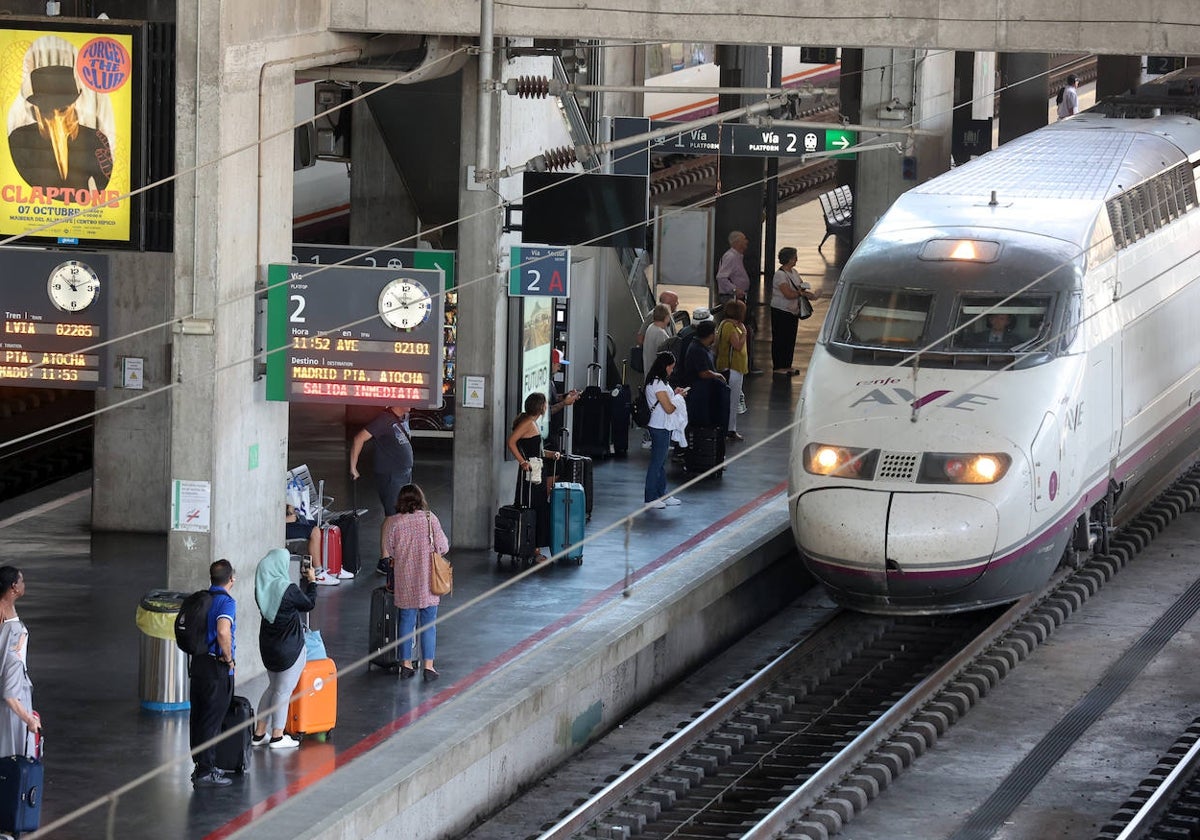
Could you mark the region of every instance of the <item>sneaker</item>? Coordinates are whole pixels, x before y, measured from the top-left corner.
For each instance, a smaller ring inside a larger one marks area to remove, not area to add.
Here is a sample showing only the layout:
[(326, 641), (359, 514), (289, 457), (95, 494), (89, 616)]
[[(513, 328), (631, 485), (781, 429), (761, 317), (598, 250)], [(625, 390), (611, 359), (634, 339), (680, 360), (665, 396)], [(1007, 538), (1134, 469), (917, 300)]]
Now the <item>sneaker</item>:
[(343, 568), (343, 569), (338, 572), (336, 577), (340, 580), (349, 580), (355, 578), (355, 574)]
[(656, 500), (649, 503), (651, 509), (664, 509), (668, 506), (664, 501), (660, 500)]
[(252, 734), (252, 745), (258, 747), (267, 745), (269, 735), (265, 731), (262, 735)]
[(748, 371), (747, 375), (755, 376), (764, 374), (764, 369), (753, 368)]
[(652, 450), (652, 441), (648, 438), (644, 438), (641, 444), (641, 448), (644, 450)]
[(681, 500), (678, 499), (672, 496), (668, 496), (663, 500), (664, 506), (677, 506), (682, 504)]
[(193, 780), (194, 787), (224, 787), (232, 784), (232, 780), (225, 776), (223, 772), (218, 769), (214, 769), (205, 774), (199, 775)]
[(744, 393), (739, 395), (739, 400), (737, 408), (737, 414), (741, 415), (746, 413), (748, 409), (747, 406)]
[(286, 733), (278, 738), (272, 738), (268, 745), (270, 749), (282, 749), (297, 748), (301, 743), (297, 740)]
[(336, 577), (328, 574), (323, 570), (315, 576), (315, 583), (319, 585), (330, 586), (335, 586), (340, 584), (340, 580)]
[(390, 560), (387, 558), (380, 558), (375, 569), (376, 574), (382, 575), (386, 576), (390, 570), (391, 564)]

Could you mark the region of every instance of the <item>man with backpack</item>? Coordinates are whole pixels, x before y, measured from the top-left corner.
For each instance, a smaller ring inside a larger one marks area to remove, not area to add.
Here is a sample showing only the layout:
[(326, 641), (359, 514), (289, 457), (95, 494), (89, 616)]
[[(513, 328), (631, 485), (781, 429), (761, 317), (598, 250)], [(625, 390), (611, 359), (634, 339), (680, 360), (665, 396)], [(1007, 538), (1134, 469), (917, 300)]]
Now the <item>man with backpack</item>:
[(1057, 102), (1057, 116), (1060, 120), (1077, 114), (1079, 110), (1077, 87), (1078, 80), (1076, 74), (1068, 74), (1066, 86), (1060, 89), (1056, 98)]
[[(235, 579), (233, 567), (228, 560), (222, 559), (210, 564), (210, 588), (194, 594), (185, 599), (176, 622), (176, 639), (181, 648), (192, 654), (189, 671), (190, 681), (190, 745), (193, 751), (201, 744), (214, 738), (221, 732), (222, 723), (233, 699), (235, 663), (236, 604), (230, 592)], [(209, 746), (194, 755), (195, 767), (192, 778), (195, 787), (226, 787), (232, 782), (216, 764), (216, 746)]]

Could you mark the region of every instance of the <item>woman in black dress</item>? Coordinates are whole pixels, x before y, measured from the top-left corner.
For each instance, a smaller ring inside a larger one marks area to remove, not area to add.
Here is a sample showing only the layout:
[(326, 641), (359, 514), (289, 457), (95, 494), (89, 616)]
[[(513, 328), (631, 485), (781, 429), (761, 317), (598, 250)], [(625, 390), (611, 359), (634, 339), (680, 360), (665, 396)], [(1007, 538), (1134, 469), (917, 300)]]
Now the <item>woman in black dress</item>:
[[(550, 515), (549, 494), (553, 469), (551, 463), (560, 459), (560, 453), (544, 449), (542, 436), (538, 421), (547, 411), (547, 399), (544, 394), (535, 392), (526, 397), (523, 411), (514, 421), (507, 445), (510, 452), (517, 459), (519, 467), (514, 504), (531, 506), (536, 513), (535, 560), (540, 563), (547, 559), (540, 549), (550, 545)], [(537, 472), (531, 459), (541, 459), (541, 470)]]

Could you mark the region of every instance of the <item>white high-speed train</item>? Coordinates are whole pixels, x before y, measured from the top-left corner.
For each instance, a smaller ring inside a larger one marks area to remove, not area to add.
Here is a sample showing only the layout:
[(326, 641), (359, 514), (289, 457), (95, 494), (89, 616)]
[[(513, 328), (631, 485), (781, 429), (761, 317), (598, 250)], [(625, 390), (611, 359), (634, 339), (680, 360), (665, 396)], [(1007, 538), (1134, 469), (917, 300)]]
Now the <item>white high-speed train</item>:
[(1118, 120), (1087, 112), (1030, 134), (904, 193), (878, 222), (844, 267), (808, 369), (793, 437), (789, 503), (793, 532), (804, 563), (840, 603), (872, 613), (920, 613), (966, 610), (1011, 601), (1043, 584), (1063, 560), (1075, 560), (1200, 457), (1200, 218), (1197, 199), (1200, 122), (1182, 115)]

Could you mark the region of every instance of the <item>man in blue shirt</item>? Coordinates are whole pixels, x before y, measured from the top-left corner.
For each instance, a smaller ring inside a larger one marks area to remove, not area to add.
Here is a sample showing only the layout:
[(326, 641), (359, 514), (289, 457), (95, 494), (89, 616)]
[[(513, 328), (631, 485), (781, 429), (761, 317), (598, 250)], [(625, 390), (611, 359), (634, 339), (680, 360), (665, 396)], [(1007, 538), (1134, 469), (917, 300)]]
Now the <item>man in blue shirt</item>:
[[(192, 656), (190, 671), (190, 743), (192, 750), (217, 736), (234, 695), (236, 604), (230, 593), (235, 578), (233, 568), (228, 560), (222, 559), (211, 564), (209, 575), (213, 599), (207, 618), (208, 655)], [(194, 755), (195, 769), (192, 778), (195, 787), (222, 787), (230, 785), (231, 781), (216, 764), (216, 747), (210, 746)]]

